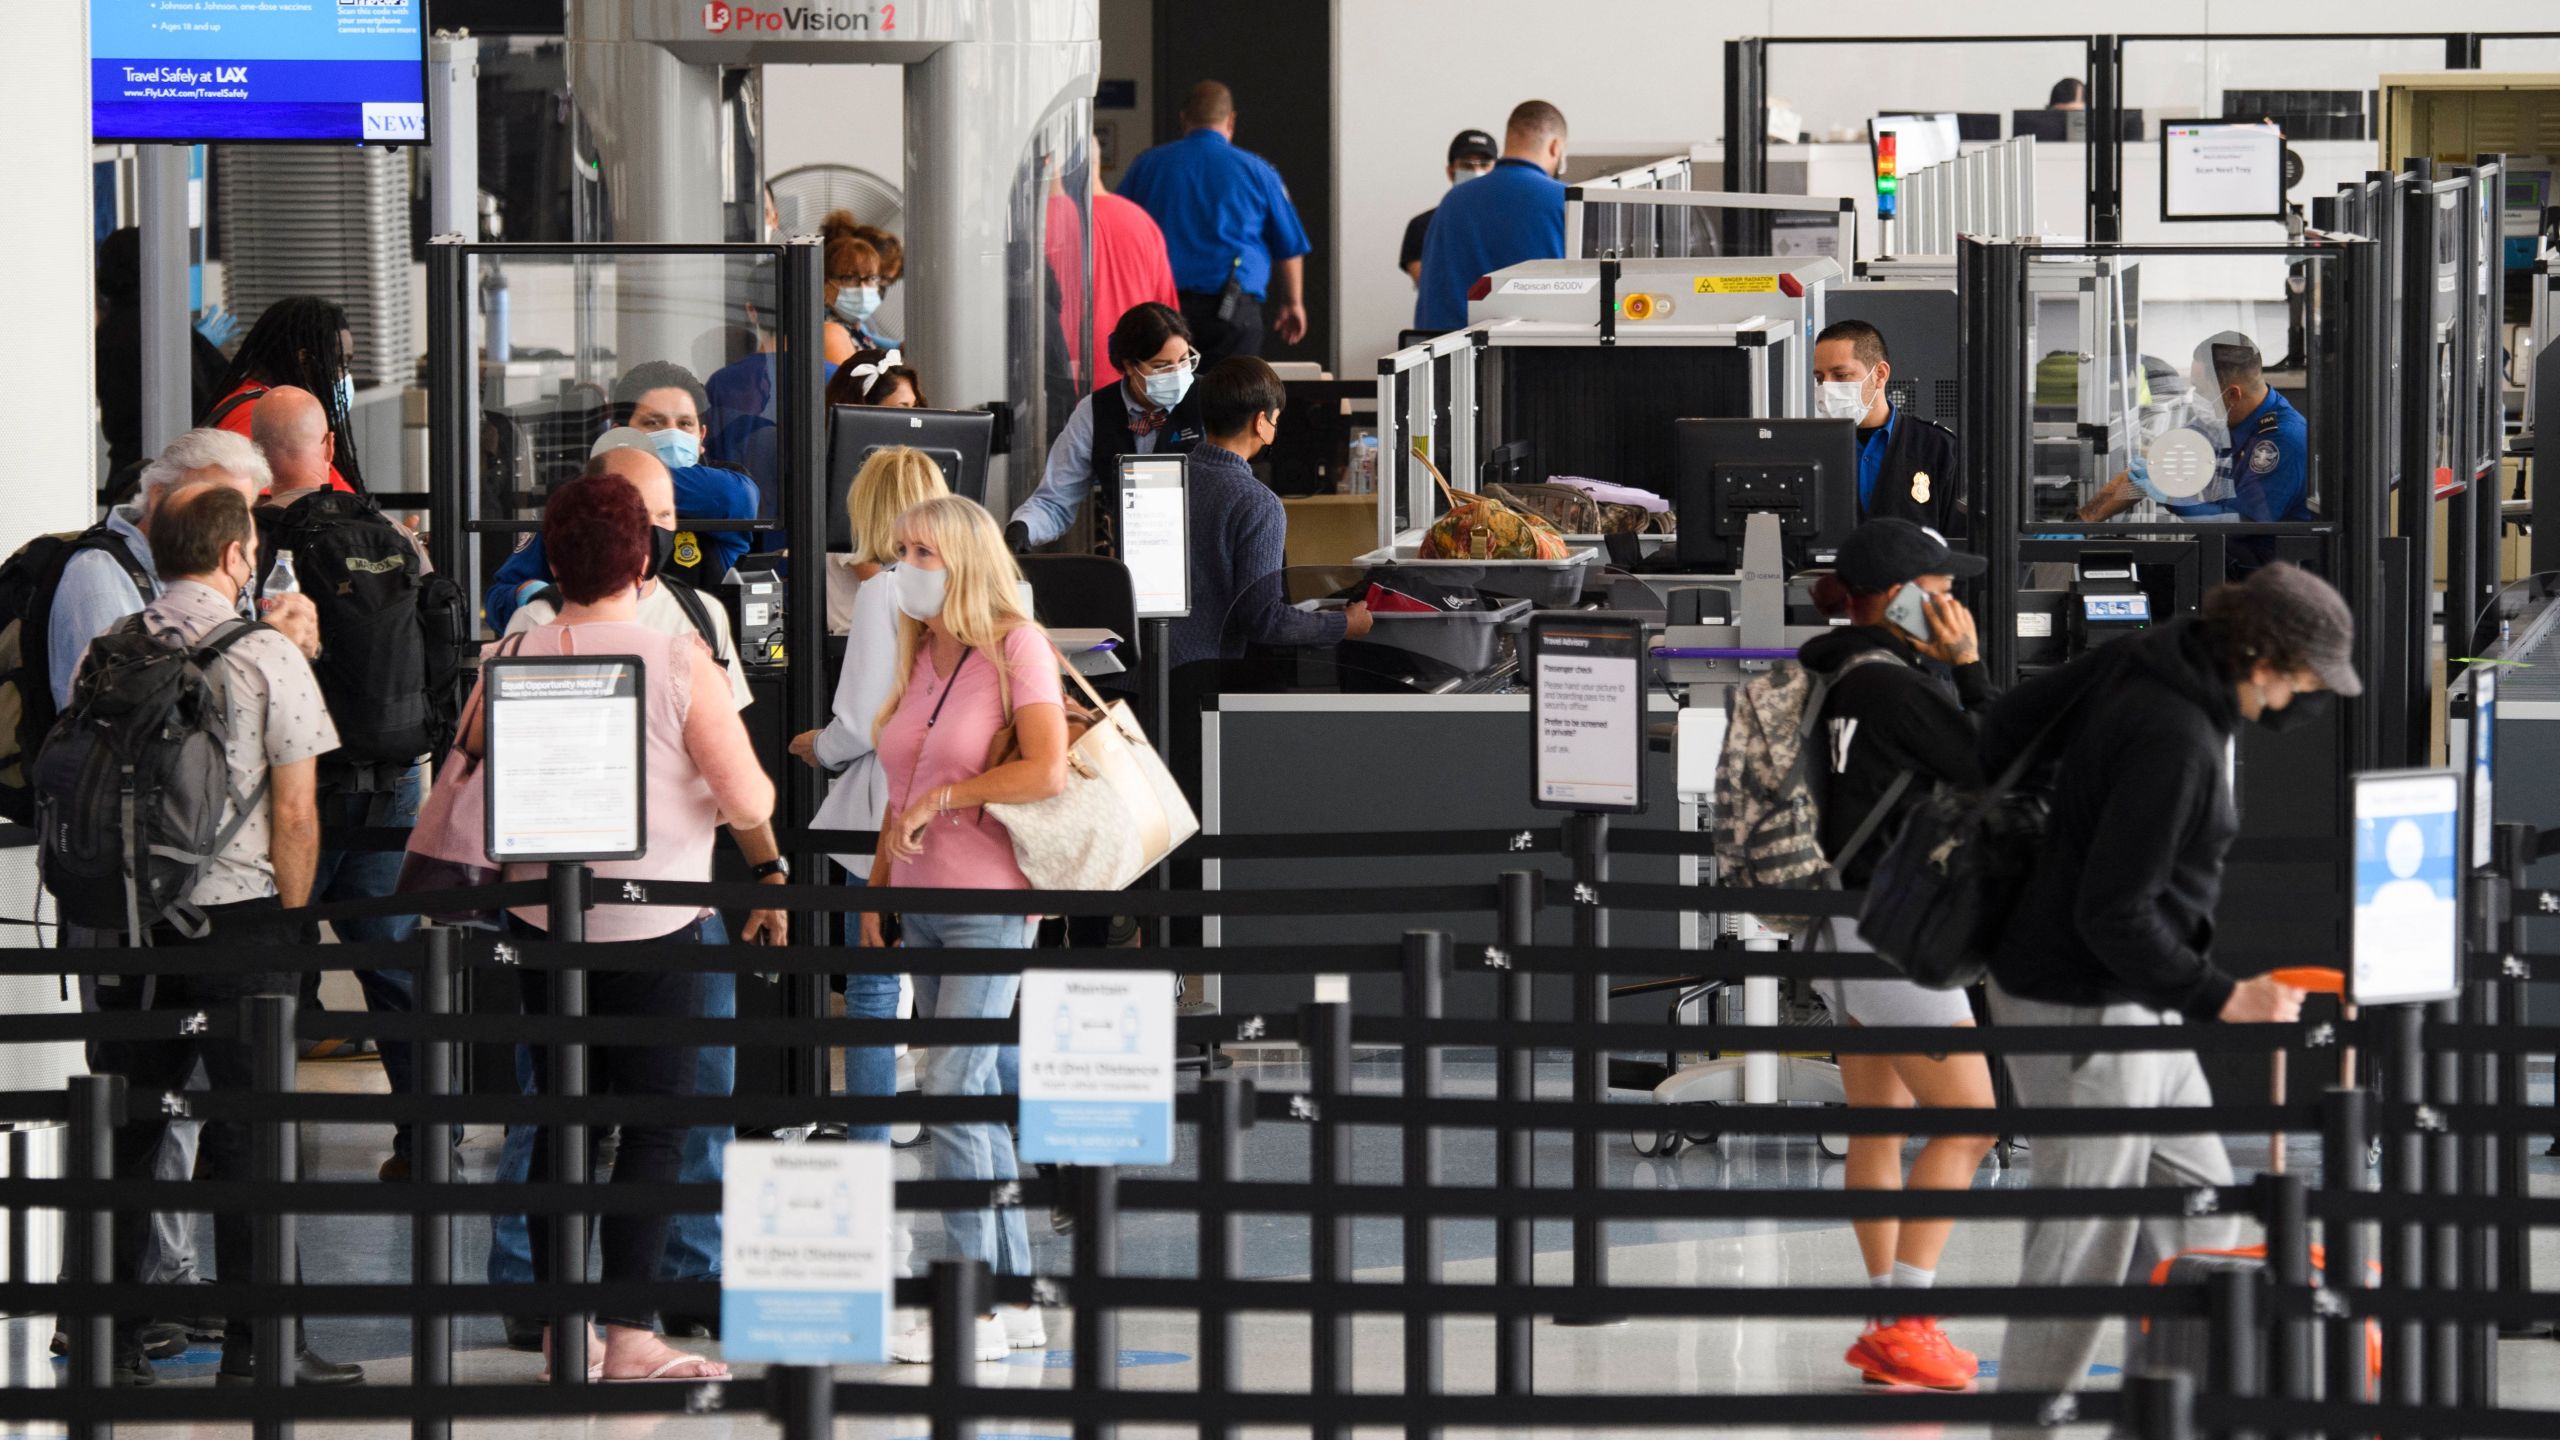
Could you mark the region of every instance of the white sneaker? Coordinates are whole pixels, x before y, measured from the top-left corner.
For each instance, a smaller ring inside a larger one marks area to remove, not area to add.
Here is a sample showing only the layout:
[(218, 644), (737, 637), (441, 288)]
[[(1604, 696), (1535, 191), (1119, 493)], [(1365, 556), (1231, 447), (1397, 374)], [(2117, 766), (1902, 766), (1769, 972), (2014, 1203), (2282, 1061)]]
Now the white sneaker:
[(1016, 1351), (1041, 1350), (1047, 1348), (1048, 1338), (1041, 1312), (1036, 1306), (998, 1306), (998, 1312), (1010, 1349)]
[[(907, 1364), (931, 1364), (933, 1356), (932, 1324), (928, 1321), (899, 1334), (891, 1343), (890, 1355), (895, 1362)], [(1007, 1357), (1011, 1350), (1004, 1321), (994, 1317), (982, 1317), (977, 1320), (975, 1330), (976, 1360), (981, 1363), (1001, 1361)]]

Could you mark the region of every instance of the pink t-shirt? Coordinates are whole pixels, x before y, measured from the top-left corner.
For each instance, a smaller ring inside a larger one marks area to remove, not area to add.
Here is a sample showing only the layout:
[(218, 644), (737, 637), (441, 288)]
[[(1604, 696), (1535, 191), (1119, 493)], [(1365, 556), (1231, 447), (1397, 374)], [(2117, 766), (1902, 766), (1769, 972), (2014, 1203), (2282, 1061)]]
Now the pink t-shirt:
[[(967, 652), (958, 671), (948, 681), (934, 672), (929, 646), (922, 646), (898, 709), (882, 730), (876, 747), (888, 780), (890, 817), (903, 814), (913, 798), (982, 774), (990, 747), (1006, 716), (992, 655), (978, 649)], [(987, 889), (1030, 889), (1015, 859), (1010, 838), (1001, 823), (974, 806), (937, 817), (924, 833), (922, 855), (915, 860), (893, 862), (888, 883), (897, 886)], [(1027, 625), (1014, 629), (1003, 642), (1013, 708), (1063, 702), (1058, 656), (1039, 627)]]

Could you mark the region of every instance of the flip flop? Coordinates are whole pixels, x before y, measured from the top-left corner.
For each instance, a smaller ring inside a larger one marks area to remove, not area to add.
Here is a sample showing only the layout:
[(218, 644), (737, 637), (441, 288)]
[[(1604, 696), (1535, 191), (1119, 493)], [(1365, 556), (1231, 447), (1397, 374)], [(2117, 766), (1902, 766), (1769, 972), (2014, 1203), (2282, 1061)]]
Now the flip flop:
[(697, 1383), (734, 1378), (726, 1373), (716, 1376), (699, 1375), (689, 1376), (673, 1376), (668, 1373), (681, 1366), (693, 1364), (714, 1365), (723, 1363), (703, 1357), (679, 1353), (660, 1364), (647, 1374), (640, 1376), (621, 1376), (604, 1379), (602, 1383)]

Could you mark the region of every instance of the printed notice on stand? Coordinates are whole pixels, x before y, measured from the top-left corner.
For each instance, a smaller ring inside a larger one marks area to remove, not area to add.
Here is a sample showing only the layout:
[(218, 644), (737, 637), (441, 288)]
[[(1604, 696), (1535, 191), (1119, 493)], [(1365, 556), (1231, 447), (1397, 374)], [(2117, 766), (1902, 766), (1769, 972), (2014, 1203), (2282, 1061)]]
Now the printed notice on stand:
[(1129, 570), (1138, 618), (1180, 618), (1189, 615), (1190, 550), (1188, 536), (1187, 457), (1179, 454), (1120, 457), (1119, 554)]
[(493, 860), (525, 862), (584, 861), (639, 858), (645, 851), (643, 760), (645, 675), (641, 660), (630, 656), (499, 657), (483, 665), (487, 853)]
[(1590, 613), (1537, 617), (1528, 635), (1534, 745), (1533, 803), (1542, 808), (1633, 813), (1644, 807), (1645, 711), (1644, 674), (1648, 660), (1643, 622), (1638, 617)]
[(1087, 972), (1033, 969), (1024, 973), (1020, 997), (1021, 1046), (1020, 1157), (1029, 1163), (1151, 1166), (1171, 1164), (1173, 1152), (1175, 977), (1169, 971)]
[(807, 1144), (740, 1140), (726, 1146), (722, 1198), (722, 1354), (728, 1360), (801, 1365), (884, 1364), (893, 1285), (891, 1148), (878, 1142)]

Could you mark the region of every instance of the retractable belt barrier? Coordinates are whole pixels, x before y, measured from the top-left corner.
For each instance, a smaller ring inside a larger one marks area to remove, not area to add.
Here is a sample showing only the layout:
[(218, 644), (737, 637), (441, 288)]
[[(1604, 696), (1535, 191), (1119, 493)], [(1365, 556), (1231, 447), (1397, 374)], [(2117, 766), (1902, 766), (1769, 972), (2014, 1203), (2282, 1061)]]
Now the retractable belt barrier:
[[(2560, 1202), (2443, 1162), (2444, 1149), (2551, 1129), (2550, 1110), (2423, 1088), (2424, 1056), (2514, 1056), (2560, 1049), (2560, 1029), (2380, 1014), (2265, 1026), (1789, 1028), (1533, 1017), (1531, 979), (1676, 972), (1695, 984), (1767, 976), (1897, 974), (1874, 955), (1536, 944), (1537, 908), (1855, 916), (1862, 895), (1554, 879), (1517, 869), (1484, 884), (1212, 891), (1038, 892), (1042, 913), (1157, 917), (1490, 914), (1490, 944), (1417, 929), (1397, 945), (1151, 946), (1143, 950), (901, 950), (891, 964), (920, 976), (1117, 969), (1401, 977), (1400, 1013), (1354, 1016), (1346, 1005), (1182, 1018), (1176, 1035), (1196, 1045), (1294, 1044), (1305, 1052), (1305, 1088), (1271, 1092), (1223, 1075), (1176, 1096), (1195, 1178), (1071, 1166), (1016, 1181), (903, 1181), (901, 1209), (1071, 1208), (1077, 1218), (1069, 1274), (999, 1277), (960, 1261), (896, 1282), (896, 1299), (929, 1311), (937, 1357), (925, 1387), (843, 1380), (823, 1369), (775, 1365), (761, 1376), (638, 1388), (584, 1383), (584, 1316), (717, 1304), (712, 1284), (593, 1282), (583, 1243), (559, 1249), (557, 1278), (525, 1285), (455, 1283), (454, 1216), (525, 1214), (584, 1240), (585, 1216), (717, 1213), (720, 1185), (457, 1184), (450, 1156), (460, 1125), (999, 1124), (1014, 1118), (1014, 1097), (595, 1096), (580, 1073), (595, 1046), (1001, 1045), (1020, 1037), (1012, 1020), (782, 1018), (458, 1014), (456, 978), (474, 968), (826, 975), (880, 966), (881, 952), (828, 945), (708, 948), (522, 939), (427, 926), (413, 942), (280, 948), (214, 936), (197, 946), (0, 952), (0, 974), (276, 975), (353, 966), (415, 973), (416, 1014), (309, 1015), (280, 995), (215, 1006), (0, 1019), (0, 1043), (222, 1037), (252, 1046), (260, 1084), (248, 1092), (131, 1093), (116, 1076), (79, 1076), (63, 1091), (0, 1091), (0, 1121), (69, 1124), (70, 1155), (62, 1178), (0, 1177), (0, 1205), (64, 1213), (67, 1262), (60, 1282), (0, 1282), (0, 1305), (60, 1315), (71, 1348), (63, 1388), (0, 1391), (0, 1422), (67, 1422), (76, 1436), (119, 1422), (246, 1421), (275, 1436), (301, 1421), (407, 1418), (416, 1436), (448, 1437), (455, 1420), (755, 1412), (810, 1440), (844, 1416), (922, 1416), (938, 1438), (993, 1420), (1065, 1420), (1081, 1438), (1136, 1424), (1301, 1426), (1331, 1438), (1358, 1426), (1670, 1429), (2111, 1423), (2142, 1437), (2253, 1433), (2560, 1435), (2560, 1414), (2499, 1410), (2468, 1352), (2499, 1324), (2560, 1316), (2560, 1292), (2469, 1283), (2477, 1237), (2560, 1224)], [(1875, 1307), (1869, 1287), (1618, 1285), (1578, 1264), (1570, 1285), (1534, 1282), (1532, 1224), (1775, 1219), (2172, 1220), (2248, 1217), (2265, 1232), (2267, 1265), (2194, 1283), (1940, 1287), (1928, 1307), (1945, 1316), (2173, 1318), (2206, 1326), (2210, 1373), (2132, 1374), (2120, 1392), (1904, 1395), (1539, 1394), (1533, 1369), (1539, 1320), (1862, 1317)], [(1725, 1105), (1708, 1112), (1536, 1094), (1535, 1056), (1819, 1049), (1836, 1054), (2182, 1052), (2253, 1055), (2352, 1048), (2377, 1058), (2393, 1079), (2388, 1101), (2345, 1087), (2302, 1102), (2179, 1108), (2005, 1106), (1996, 1111)], [(1636, 1190), (1535, 1184), (1533, 1139), (1690, 1126), (1730, 1135), (2162, 1135), (2240, 1132), (2318, 1138), (2324, 1184), (2282, 1173), (2222, 1186), (1949, 1191)], [(256, 1275), (188, 1288), (187, 1304), (251, 1319), (268, 1354), (298, 1315), (406, 1316), (412, 1327), (412, 1383), (353, 1391), (112, 1389), (109, 1317), (152, 1312), (166, 1288), (115, 1281), (107, 1219), (148, 1208), (263, 1216)], [(559, 892), (590, 904), (1019, 915), (1024, 892), (588, 880), (565, 892), (544, 880), (307, 907), (309, 920), (545, 904)], [(1077, 1340), (1073, 1390), (978, 1389), (968, 1326), (1000, 1300), (1068, 1310)], [(406, 1283), (285, 1284), (295, 1212), (408, 1217), (413, 1250)], [(262, 1172), (246, 1181), (161, 1181), (113, 1176), (116, 1128), (180, 1116), (251, 1128)], [(1560, 854), (1568, 829), (1410, 835), (1201, 837), (1203, 858)], [(408, 1185), (300, 1181), (292, 1172), (292, 1128), (302, 1123), (414, 1124), (419, 1177)], [(545, 1313), (570, 1337), (550, 1385), (454, 1382), (453, 1316)], [(418, 1088), (395, 1095), (300, 1093), (294, 1081), (298, 1040), (352, 1035), (416, 1046)], [(1192, 1310), (1199, 1318), (1196, 1389), (1121, 1391), (1112, 1363), (1125, 1310)], [(577, 1057), (561, 1094), (457, 1094), (458, 1052), (469, 1044), (541, 1045)], [(1201, 1263), (1188, 1279), (1117, 1274), (1123, 1214), (1196, 1216)], [(1241, 1316), (1303, 1314), (1314, 1352), (1302, 1392), (1248, 1386)], [(1312, 1236), (1305, 1277), (1247, 1277), (1240, 1216), (1303, 1216)], [(1493, 1319), (1494, 1392), (1452, 1395), (1444, 1383), (1443, 1331), (1453, 1315)], [(1404, 1393), (1354, 1389), (1353, 1316), (1393, 1316), (1403, 1328)], [(1495, 1283), (1450, 1283), (1438, 1259), (1446, 1221), (1494, 1222)], [(1349, 1227), (1363, 1217), (1401, 1226), (1407, 1258), (1398, 1280), (1354, 1276)], [(1303, 1133), (1305, 1180), (1246, 1179), (1248, 1137), (1277, 1127)], [(1495, 1137), (1496, 1185), (1448, 1184), (1439, 1144), (1450, 1130)], [(1355, 1177), (1350, 1141), (1361, 1130), (1400, 1134), (1401, 1183)], [(1462, 972), (1495, 978), (1498, 1019), (1444, 1016), (1445, 981)], [(1618, 830), (1606, 843), (1626, 854), (1701, 855), (1707, 837)], [(1448, 1051), (1493, 1054), (1495, 1081), (1457, 1092), (1444, 1069)], [(1398, 1053), (1401, 1088), (1352, 1083), (1358, 1049)], [(2378, 1396), (2367, 1380), (2366, 1321), (2383, 1324), (2393, 1365)], [(868, 833), (809, 831), (793, 844), (867, 849)], [(2369, 1189), (2366, 1154), (2385, 1150), (2387, 1192)], [(2314, 1225), (2330, 1253), (2327, 1284), (2314, 1282)], [(2376, 1253), (2390, 1265), (2379, 1288), (2355, 1257)], [(401, 835), (333, 832), (331, 844)]]

